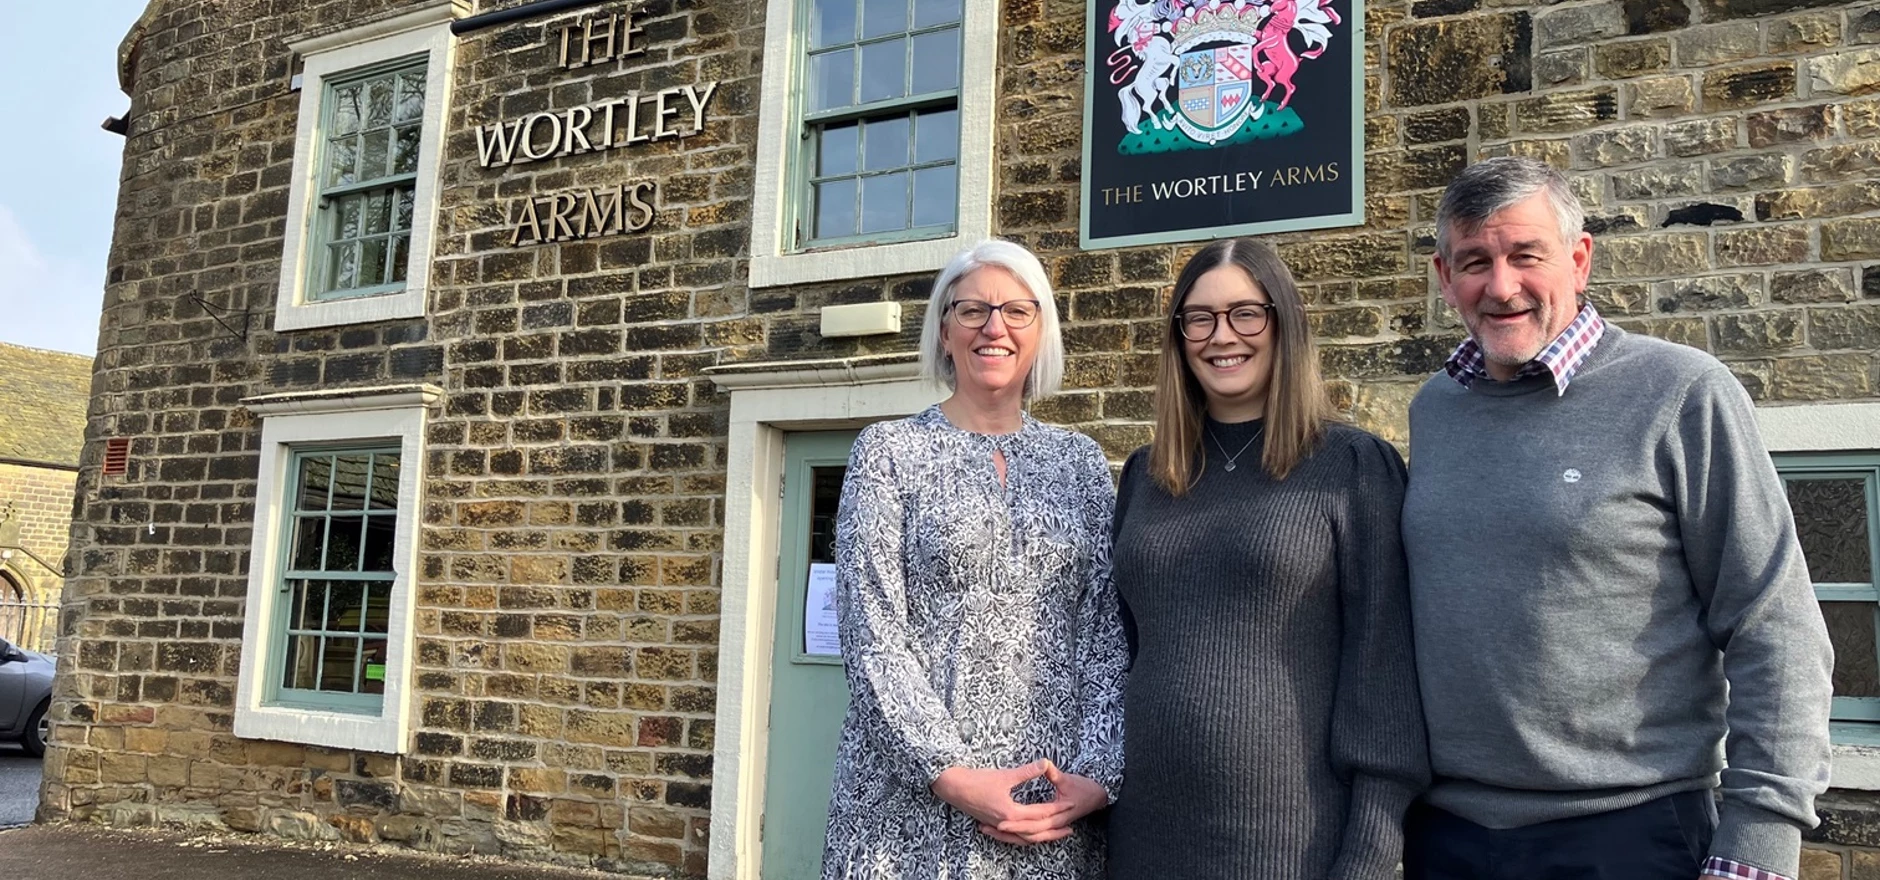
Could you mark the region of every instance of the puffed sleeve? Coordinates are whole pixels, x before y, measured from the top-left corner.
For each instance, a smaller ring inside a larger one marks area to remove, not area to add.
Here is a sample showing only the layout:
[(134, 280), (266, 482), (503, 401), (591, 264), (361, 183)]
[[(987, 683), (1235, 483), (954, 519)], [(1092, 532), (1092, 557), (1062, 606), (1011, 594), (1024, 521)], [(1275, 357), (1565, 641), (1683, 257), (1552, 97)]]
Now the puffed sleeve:
[(853, 447), (839, 505), (836, 529), (837, 585), (839, 634), (852, 704), (887, 750), (887, 760), (909, 784), (928, 787), (945, 769), (966, 763), (970, 752), (961, 739), (954, 720), (933, 687), (909, 640), (907, 583), (903, 563), (904, 506), (895, 463), (880, 424), (863, 431)]
[(1078, 757), (1068, 769), (1104, 785), (1113, 804), (1120, 792), (1123, 772), (1123, 692), (1129, 657), (1111, 566), (1111, 520), (1116, 499), (1106, 460), (1096, 443), (1085, 438), (1079, 463), (1078, 483), (1084, 511), (1090, 560), (1078, 609), (1078, 637), (1079, 702), (1082, 715)]
[(1392, 876), (1402, 851), (1402, 820), (1410, 801), (1428, 785), (1430, 774), (1425, 727), (1415, 672), (1405, 559), (1399, 526), (1407, 476), (1401, 457), (1392, 445), (1363, 433), (1348, 446), (1351, 472), (1336, 523), (1337, 559), (1343, 630), (1330, 742), (1333, 770), (1350, 785), (1350, 802), (1341, 847), (1329, 876), (1335, 880), (1381, 880)]

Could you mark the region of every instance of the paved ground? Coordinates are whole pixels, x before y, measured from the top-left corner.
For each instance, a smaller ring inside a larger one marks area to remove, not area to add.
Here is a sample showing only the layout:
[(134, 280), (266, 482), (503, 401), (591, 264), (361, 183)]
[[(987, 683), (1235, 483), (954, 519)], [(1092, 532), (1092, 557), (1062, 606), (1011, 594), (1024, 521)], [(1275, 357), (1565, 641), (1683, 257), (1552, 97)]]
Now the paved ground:
[(19, 745), (0, 743), (0, 829), (31, 822), (37, 805), (41, 778), (41, 761), (27, 756)]
[(620, 876), (591, 871), (534, 867), (490, 858), (458, 858), (331, 844), (290, 845), (274, 839), (118, 830), (76, 825), (39, 825), (0, 831), (0, 878), (82, 878), (86, 880), (389, 880), (575, 880), (619, 880)]

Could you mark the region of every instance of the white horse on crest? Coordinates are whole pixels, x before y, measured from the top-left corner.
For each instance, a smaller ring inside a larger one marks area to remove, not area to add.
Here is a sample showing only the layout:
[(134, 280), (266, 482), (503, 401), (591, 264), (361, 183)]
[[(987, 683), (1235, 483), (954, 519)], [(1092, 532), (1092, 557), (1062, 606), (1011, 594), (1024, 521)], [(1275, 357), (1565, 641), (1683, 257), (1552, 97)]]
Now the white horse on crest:
[(1168, 127), (1154, 111), (1158, 101), (1164, 110), (1174, 111), (1167, 94), (1179, 59), (1173, 51), (1169, 22), (1178, 15), (1179, 0), (1118, 0), (1109, 20), (1110, 31), (1119, 50), (1126, 48), (1135, 55), (1140, 65), (1129, 84), (1118, 91), (1122, 122), (1131, 134), (1140, 134), (1143, 117), (1147, 115), (1150, 123), (1159, 129)]

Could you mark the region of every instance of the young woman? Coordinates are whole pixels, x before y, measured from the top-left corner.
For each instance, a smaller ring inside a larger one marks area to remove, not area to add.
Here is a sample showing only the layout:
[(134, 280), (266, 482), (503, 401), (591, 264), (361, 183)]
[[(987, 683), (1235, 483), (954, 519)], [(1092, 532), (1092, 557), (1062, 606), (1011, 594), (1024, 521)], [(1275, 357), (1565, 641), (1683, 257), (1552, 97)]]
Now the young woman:
[(954, 390), (945, 401), (911, 418), (869, 426), (856, 440), (840, 502), (836, 528), (839, 628), (851, 698), (839, 745), (823, 864), (824, 880), (895, 878), (1094, 880), (1102, 875), (1101, 845), (1079, 819), (1113, 800), (1121, 774), (1121, 688), (1127, 657), (1109, 570), (1109, 526), (1114, 497), (1106, 461), (1094, 440), (1038, 423), (1023, 411), (1025, 400), (1054, 392), (1062, 372), (1062, 349), (1049, 281), (1037, 259), (1017, 244), (989, 240), (954, 259), (935, 282), (920, 347), (926, 374)]
[(1302, 304), (1288, 269), (1268, 247), (1247, 239), (1217, 241), (1196, 254), (1176, 280), (1161, 357), (1154, 443), (1131, 456), (1123, 471), (1115, 526), (1114, 571), (1134, 658), (1125, 697), (1127, 787), (1109, 818), (1110, 876), (1119, 880), (1184, 877), (1260, 880), (1367, 880), (1391, 877), (1400, 855), (1404, 809), (1428, 781), (1428, 764), (1411, 647), (1404, 561), (1397, 527), (1406, 471), (1394, 447), (1363, 431), (1336, 421), (1321, 379)]

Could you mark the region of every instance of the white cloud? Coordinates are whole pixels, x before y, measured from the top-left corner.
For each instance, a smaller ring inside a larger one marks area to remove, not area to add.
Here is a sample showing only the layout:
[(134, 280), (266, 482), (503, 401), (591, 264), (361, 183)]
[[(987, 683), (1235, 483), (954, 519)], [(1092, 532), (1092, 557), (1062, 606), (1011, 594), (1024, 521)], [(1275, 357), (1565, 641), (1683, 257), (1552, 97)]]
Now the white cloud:
[(0, 204), (0, 341), (40, 348), (88, 354), (94, 353), (103, 298), (103, 265), (89, 266), (41, 250), (11, 208)]

